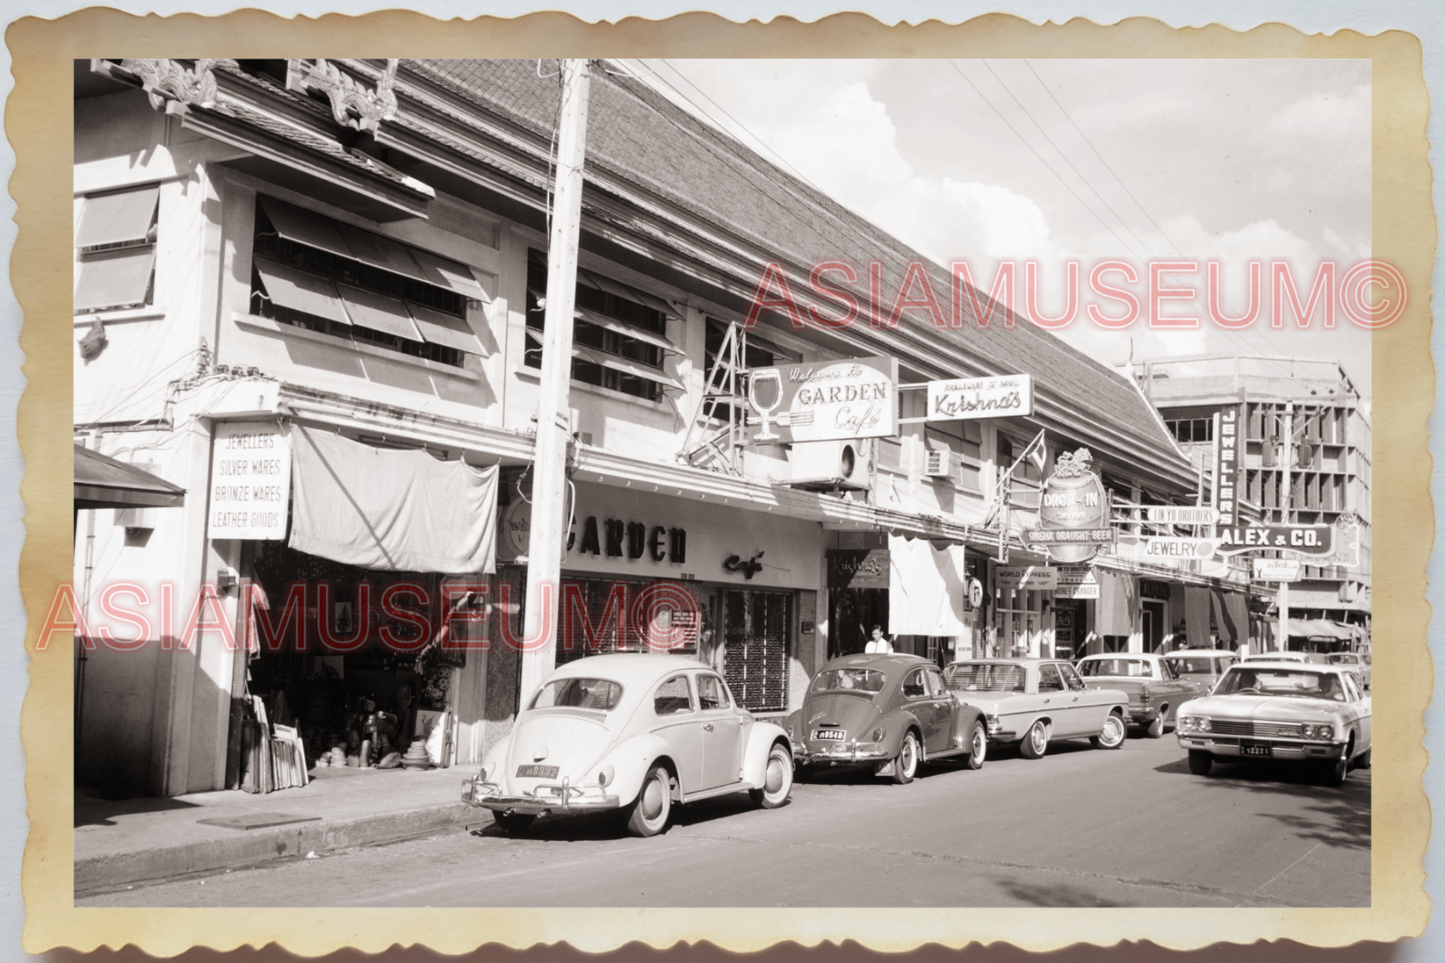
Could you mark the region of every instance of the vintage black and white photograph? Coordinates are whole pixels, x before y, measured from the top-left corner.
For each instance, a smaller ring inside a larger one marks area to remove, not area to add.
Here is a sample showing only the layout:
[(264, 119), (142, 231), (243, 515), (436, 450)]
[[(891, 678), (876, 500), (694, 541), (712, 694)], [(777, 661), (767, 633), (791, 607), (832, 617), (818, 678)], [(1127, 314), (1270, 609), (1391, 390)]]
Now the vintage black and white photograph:
[(1372, 906), (1371, 336), (1399, 321), (1412, 293), (1400, 268), (1372, 252), (1372, 81), (1370, 60), (1283, 59), (115, 59), (74, 61), (74, 569), (49, 617), (74, 611), (74, 906), (79, 907), (778, 907), (1283, 908)]

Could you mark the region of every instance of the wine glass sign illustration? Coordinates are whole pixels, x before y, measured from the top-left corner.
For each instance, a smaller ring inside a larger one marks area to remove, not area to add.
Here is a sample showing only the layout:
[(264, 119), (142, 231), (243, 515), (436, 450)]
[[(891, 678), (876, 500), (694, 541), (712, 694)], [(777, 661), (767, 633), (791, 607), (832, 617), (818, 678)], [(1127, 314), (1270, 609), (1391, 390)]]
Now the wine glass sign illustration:
[(750, 372), (748, 392), (749, 401), (761, 417), (761, 430), (754, 438), (758, 441), (771, 441), (778, 440), (782, 437), (771, 430), (770, 415), (781, 406), (783, 399), (781, 371), (777, 368), (761, 368)]

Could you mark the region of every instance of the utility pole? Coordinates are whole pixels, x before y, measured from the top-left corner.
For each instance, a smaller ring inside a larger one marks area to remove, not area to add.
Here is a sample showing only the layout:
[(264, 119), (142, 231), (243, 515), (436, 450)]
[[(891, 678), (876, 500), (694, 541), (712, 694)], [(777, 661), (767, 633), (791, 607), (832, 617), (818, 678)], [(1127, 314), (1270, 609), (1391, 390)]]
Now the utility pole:
[[(1284, 447), (1282, 460), (1283, 472), (1281, 498), (1281, 523), (1290, 524), (1291, 475), (1293, 452), (1293, 403), (1286, 403), (1283, 430)], [(1289, 582), (1281, 580), (1278, 597), (1278, 636), (1280, 651), (1288, 650), (1289, 593)]]
[(520, 696), (524, 707), (555, 665), (562, 555), (567, 521), (567, 447), (571, 434), (569, 395), (589, 85), (588, 63), (585, 59), (565, 60), (562, 67), (563, 91), (558, 136), (558, 154), (549, 248), (540, 392), (537, 416), (523, 639), (528, 643), (521, 660)]

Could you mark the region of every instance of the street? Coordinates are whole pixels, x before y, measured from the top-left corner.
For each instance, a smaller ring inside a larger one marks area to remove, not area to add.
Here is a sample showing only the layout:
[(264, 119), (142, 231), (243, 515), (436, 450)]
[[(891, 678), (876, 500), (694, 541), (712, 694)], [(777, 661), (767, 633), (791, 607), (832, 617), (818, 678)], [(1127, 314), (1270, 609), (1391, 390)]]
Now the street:
[[(518, 906), (1053, 906), (1057, 907), (1188, 906), (1370, 906), (1370, 771), (1353, 770), (1343, 788), (1328, 788), (1314, 771), (1283, 766), (1218, 764), (1210, 778), (1192, 776), (1174, 736), (1152, 741), (1134, 733), (1119, 752), (1093, 750), (1087, 742), (1055, 743), (1041, 761), (1025, 760), (1011, 749), (993, 747), (979, 772), (944, 763), (924, 769), (913, 784), (895, 787), (860, 771), (836, 770), (795, 789), (790, 805), (770, 811), (752, 809), (745, 793), (676, 808), (667, 834), (649, 839), (632, 838), (610, 817), (539, 820), (521, 839), (503, 835), (481, 810), (473, 830), (287, 861), (77, 898), (76, 906)], [(457, 783), (474, 769), (460, 768)]]

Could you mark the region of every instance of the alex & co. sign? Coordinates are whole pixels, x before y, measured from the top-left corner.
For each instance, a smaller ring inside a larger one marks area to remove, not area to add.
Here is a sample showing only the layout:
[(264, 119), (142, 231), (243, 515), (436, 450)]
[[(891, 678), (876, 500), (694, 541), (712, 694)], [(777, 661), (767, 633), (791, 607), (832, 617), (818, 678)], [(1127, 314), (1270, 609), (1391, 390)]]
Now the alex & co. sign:
[(1331, 525), (1263, 525), (1239, 526), (1217, 529), (1218, 554), (1228, 555), (1267, 550), (1283, 550), (1309, 556), (1328, 556), (1334, 553), (1334, 531)]

